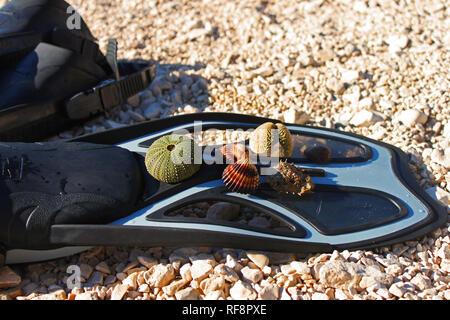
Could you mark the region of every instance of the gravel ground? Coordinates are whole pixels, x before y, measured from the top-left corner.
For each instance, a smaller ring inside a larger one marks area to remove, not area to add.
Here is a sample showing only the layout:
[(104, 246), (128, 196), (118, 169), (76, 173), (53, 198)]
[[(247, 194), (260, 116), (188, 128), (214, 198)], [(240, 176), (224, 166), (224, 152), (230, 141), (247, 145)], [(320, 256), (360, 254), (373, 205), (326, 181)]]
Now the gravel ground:
[[(449, 91), (450, 5), (449, 1), (390, 1), (386, 0), (294, 1), (156, 1), (87, 1), (73, 0), (104, 49), (108, 38), (115, 37), (119, 40), (119, 58), (152, 60), (157, 66), (157, 76), (149, 88), (123, 105), (81, 127), (63, 133), (52, 139), (62, 139), (160, 117), (206, 111), (222, 111), (259, 115), (289, 122), (328, 127), (361, 134), (399, 147), (410, 155), (410, 167), (425, 190), (450, 210), (450, 95)], [(412, 299), (450, 300), (450, 230), (448, 221), (443, 227), (422, 238), (384, 248), (304, 255), (215, 248), (129, 248), (99, 247), (80, 254), (44, 263), (5, 267), (0, 272), (0, 279), (8, 279), (10, 283), (0, 282), (2, 299), (297, 299), (374, 299), (379, 300)], [(246, 223), (265, 223), (276, 228), (284, 227), (256, 212), (227, 204), (210, 204), (200, 203), (173, 214), (209, 216), (225, 214)], [(68, 265), (78, 265), (81, 271), (82, 288), (67, 288)]]

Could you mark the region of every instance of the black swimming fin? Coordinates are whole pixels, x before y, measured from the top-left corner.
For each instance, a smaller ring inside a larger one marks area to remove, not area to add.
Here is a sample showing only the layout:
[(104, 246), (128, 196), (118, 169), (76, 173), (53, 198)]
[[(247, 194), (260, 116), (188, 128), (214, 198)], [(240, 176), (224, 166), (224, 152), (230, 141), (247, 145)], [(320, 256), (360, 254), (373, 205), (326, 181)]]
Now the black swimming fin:
[[(24, 142), (39, 141), (123, 103), (129, 97), (136, 94), (149, 86), (154, 75), (154, 67), (147, 62), (135, 61), (117, 61), (116, 51), (108, 51), (108, 59), (101, 51), (82, 19), (80, 29), (69, 30), (66, 25), (68, 4), (61, 0), (34, 0), (30, 1), (14, 0), (0, 10), (0, 64), (4, 61), (9, 61), (0, 74), (0, 90), (2, 97), (0, 104), (0, 141), (19, 141)], [(26, 40), (22, 43), (8, 44), (13, 39), (21, 39), (21, 35), (30, 36), (36, 40)], [(12, 64), (7, 57), (10, 53), (15, 57), (21, 57)]]
[[(236, 114), (205, 113), (185, 115), (141, 123), (76, 138), (71, 141), (44, 143), (0, 143), (1, 165), (0, 195), (2, 206), (0, 221), (0, 241), (7, 263), (38, 261), (68, 255), (91, 246), (105, 245), (136, 246), (204, 246), (292, 252), (329, 252), (335, 249), (365, 249), (388, 245), (420, 237), (444, 224), (447, 220), (447, 210), (423, 191), (409, 171), (407, 156), (398, 148), (354, 134), (316, 127), (286, 124), (293, 137), (293, 153), (289, 160), (302, 168), (311, 178), (315, 186), (312, 192), (301, 195), (281, 194), (272, 189), (262, 174), (258, 190), (250, 194), (233, 192), (225, 187), (221, 178), (226, 164), (211, 162), (220, 146), (203, 146), (200, 170), (190, 178), (179, 183), (169, 184), (156, 180), (145, 170), (144, 157), (149, 146), (158, 138), (173, 133), (200, 136), (224, 130), (236, 130), (247, 132), (268, 121), (279, 122), (271, 119)], [(281, 229), (243, 224), (237, 221), (213, 220), (204, 217), (176, 216), (173, 212), (192, 203), (222, 201), (239, 204), (282, 222), (288, 228)], [(329, 149), (329, 158), (326, 163), (310, 156), (307, 150), (318, 145)], [(265, 167), (265, 163), (258, 163), (259, 170)]]

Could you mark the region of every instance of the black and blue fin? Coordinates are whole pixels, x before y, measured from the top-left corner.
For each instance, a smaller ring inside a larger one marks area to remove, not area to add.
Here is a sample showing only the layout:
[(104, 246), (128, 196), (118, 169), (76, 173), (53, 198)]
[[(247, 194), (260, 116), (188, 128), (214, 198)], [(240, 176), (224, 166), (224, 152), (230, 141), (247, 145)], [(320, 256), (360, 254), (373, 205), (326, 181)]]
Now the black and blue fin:
[[(260, 188), (250, 194), (232, 192), (224, 187), (221, 177), (226, 164), (206, 164), (215, 157), (214, 148), (203, 147), (203, 163), (199, 171), (189, 179), (176, 184), (168, 184), (156, 180), (146, 172), (144, 161), (145, 153), (149, 145), (159, 137), (172, 133), (194, 134), (205, 131), (235, 129), (250, 130), (271, 119), (236, 114), (204, 113), (177, 116), (110, 130), (77, 138), (59, 145), (33, 144), (36, 149), (43, 148), (48, 151), (30, 149), (30, 144), (15, 145), (15, 153), (2, 160), (4, 181), (8, 181), (2, 192), (4, 201), (12, 201), (8, 214), (2, 214), (1, 242), (8, 250), (59, 250), (63, 247), (107, 245), (232, 247), (261, 250), (293, 252), (327, 252), (337, 249), (364, 249), (393, 244), (422, 236), (445, 223), (447, 218), (445, 209), (425, 193), (409, 171), (407, 156), (398, 148), (354, 134), (316, 127), (286, 124), (294, 139), (294, 152), (290, 160), (308, 172), (315, 186), (313, 191), (302, 195), (280, 194), (270, 187), (265, 176), (261, 176)], [(282, 223), (286, 228), (270, 228), (243, 224), (236, 221), (214, 221), (203, 216), (179, 216), (170, 213), (192, 204), (218, 201), (236, 203)], [(328, 146), (332, 155), (327, 163), (317, 162), (304, 154), (309, 146)], [(33, 179), (36, 184), (28, 198), (4, 194), (6, 189), (21, 193), (20, 179)], [(46, 158), (64, 159), (64, 165), (55, 170), (62, 162), (41, 160)], [(48, 207), (38, 205), (45, 199)], [(69, 153), (67, 149), (73, 148), (79, 152)], [(60, 176), (55, 176), (51, 171), (60, 172)], [(1, 148), (12, 148), (9, 143)]]

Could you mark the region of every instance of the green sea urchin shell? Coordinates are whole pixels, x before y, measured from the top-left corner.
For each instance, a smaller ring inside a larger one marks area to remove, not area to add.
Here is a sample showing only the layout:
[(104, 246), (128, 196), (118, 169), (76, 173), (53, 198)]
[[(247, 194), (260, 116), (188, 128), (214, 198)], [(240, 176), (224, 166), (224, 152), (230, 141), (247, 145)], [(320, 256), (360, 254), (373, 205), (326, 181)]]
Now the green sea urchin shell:
[(157, 180), (168, 183), (177, 183), (186, 179), (187, 179), (196, 173), (200, 168), (201, 164), (194, 164), (194, 153), (196, 149), (196, 146), (193, 140), (185, 136), (174, 134), (164, 136), (154, 141), (147, 151), (145, 159), (145, 164), (148, 172)]
[[(272, 156), (289, 157), (292, 155), (293, 146), (293, 142), (292, 137), (290, 132), (283, 124), (279, 123), (266, 122), (259, 126), (251, 133), (249, 142), (249, 146), (252, 151), (258, 154), (263, 154), (268, 156)], [(272, 154), (278, 147), (279, 154)]]

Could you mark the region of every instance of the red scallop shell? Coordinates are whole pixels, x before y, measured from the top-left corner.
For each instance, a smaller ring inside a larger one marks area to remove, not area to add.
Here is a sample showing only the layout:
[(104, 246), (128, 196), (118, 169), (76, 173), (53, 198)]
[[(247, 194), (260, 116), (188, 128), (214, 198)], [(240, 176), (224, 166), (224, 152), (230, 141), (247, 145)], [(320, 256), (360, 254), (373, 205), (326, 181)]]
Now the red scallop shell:
[(228, 162), (226, 163), (235, 163), (240, 160), (243, 159), (248, 159), (249, 155), (249, 150), (244, 144), (240, 143), (231, 143), (233, 144), (228, 144), (221, 147), (220, 151), (227, 160)]
[(225, 169), (222, 176), (222, 179), (226, 187), (230, 190), (234, 192), (245, 193), (249, 193), (253, 191), (258, 187), (259, 183), (259, 174), (257, 169), (254, 164), (250, 164), (247, 158), (243, 158), (232, 164), (229, 164)]

